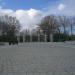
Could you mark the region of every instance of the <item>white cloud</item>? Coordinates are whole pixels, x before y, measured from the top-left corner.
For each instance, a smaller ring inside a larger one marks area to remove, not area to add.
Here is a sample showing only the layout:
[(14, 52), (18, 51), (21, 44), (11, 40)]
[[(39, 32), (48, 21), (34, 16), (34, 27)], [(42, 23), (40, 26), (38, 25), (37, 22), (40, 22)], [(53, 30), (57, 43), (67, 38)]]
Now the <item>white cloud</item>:
[(58, 6), (58, 10), (61, 11), (63, 11), (65, 9), (65, 5), (63, 4), (59, 4)]
[(22, 29), (28, 29), (26, 28), (31, 29), (32, 29), (36, 27), (38, 22), (39, 22), (42, 16), (42, 11), (34, 9), (24, 10), (21, 9), (14, 11), (10, 9), (6, 9), (0, 8), (0, 15), (5, 15), (5, 14), (9, 15), (14, 16), (19, 20), (22, 26)]
[(1, 6), (0, 8), (0, 15), (5, 15), (5, 14), (9, 15), (13, 15), (14, 11), (10, 9), (3, 9)]
[(41, 11), (33, 9), (29, 9), (31, 10), (28, 10), (28, 15), (29, 15), (31, 19), (35, 17), (40, 15)]
[[(41, 17), (42, 16), (41, 11), (33, 9), (28, 9), (30, 10), (16, 10), (15, 14), (18, 20), (19, 20), (23, 27), (23, 29), (27, 28), (31, 29), (35, 27), (38, 22), (40, 21)], [(40, 15), (41, 15), (41, 16), (40, 17)]]

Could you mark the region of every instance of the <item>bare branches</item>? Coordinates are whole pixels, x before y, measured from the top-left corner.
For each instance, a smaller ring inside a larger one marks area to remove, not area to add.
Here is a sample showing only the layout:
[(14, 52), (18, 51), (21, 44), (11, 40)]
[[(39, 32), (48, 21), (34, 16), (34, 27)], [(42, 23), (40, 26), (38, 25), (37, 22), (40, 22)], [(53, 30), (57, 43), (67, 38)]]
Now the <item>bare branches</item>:
[(0, 16), (0, 28), (4, 34), (6, 31), (7, 33), (11, 31), (15, 33), (16, 32), (20, 30), (20, 24), (18, 20), (17, 21), (16, 17), (9, 16), (7, 15), (3, 15), (5, 16)]
[(49, 16), (47, 16), (42, 19), (40, 24), (39, 25), (40, 28), (45, 32), (50, 34), (51, 33), (57, 32), (56, 31), (58, 28), (58, 22), (55, 16), (51, 15)]

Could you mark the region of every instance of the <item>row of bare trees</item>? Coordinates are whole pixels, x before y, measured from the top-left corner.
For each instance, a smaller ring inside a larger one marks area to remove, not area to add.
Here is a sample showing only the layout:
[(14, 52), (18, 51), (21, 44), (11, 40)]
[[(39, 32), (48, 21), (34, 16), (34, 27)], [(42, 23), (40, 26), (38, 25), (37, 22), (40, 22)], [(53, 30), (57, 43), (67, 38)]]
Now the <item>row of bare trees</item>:
[[(61, 35), (65, 37), (64, 38), (68, 37), (66, 35), (74, 36), (75, 29), (74, 31), (75, 25), (75, 17), (69, 16), (59, 16), (49, 15), (44, 17), (43, 17), (40, 22), (39, 24), (38, 22), (38, 26), (35, 30), (29, 31), (31, 30), (27, 30), (20, 32), (21, 34), (19, 35), (23, 37), (23, 40), (26, 40), (26, 38), (24, 37), (28, 36), (27, 39), (29, 40), (30, 40), (34, 41), (31, 39), (36, 39), (36, 37), (39, 41), (41, 39), (39, 38), (44, 38), (44, 40), (51, 41), (53, 41), (54, 36), (56, 40), (57, 38), (58, 40), (60, 38), (61, 40)], [(8, 37), (6, 38), (11, 37), (17, 35), (18, 35), (20, 28), (21, 25), (20, 24), (18, 20), (14, 17), (6, 15), (2, 16), (0, 16), (0, 35), (5, 35)], [(31, 38), (29, 39), (28, 38), (29, 36)], [(65, 40), (67, 40), (66, 38)], [(58, 37), (59, 35), (59, 38)]]
[[(68, 28), (70, 32), (71, 30), (71, 35), (73, 35), (73, 29), (75, 26), (75, 17), (71, 17), (63, 16), (58, 16), (48, 15), (50, 16), (45, 16), (41, 21), (39, 25), (39, 28), (42, 29), (44, 33), (50, 34), (51, 33), (55, 33), (63, 30), (64, 31), (64, 35), (65, 34), (68, 32), (66, 31)], [(61, 28), (62, 28), (62, 29), (61, 30)], [(70, 28), (71, 29), (69, 29), (69, 28)]]
[(75, 30), (74, 31), (75, 23), (75, 17), (67, 16), (59, 16), (49, 15), (44, 17), (43, 17), (40, 22), (39, 24), (38, 22), (38, 27), (35, 29), (31, 31), (29, 30), (22, 31), (21, 35), (23, 39), (24, 42), (29, 41), (39, 41), (37, 42), (42, 41), (55, 41), (53, 40), (58, 41), (63, 41), (70, 40), (74, 39), (70, 37), (74, 36), (75, 38), (74, 34)]
[[(65, 36), (65, 39), (66, 37), (66, 35), (70, 35), (71, 33), (71, 36), (75, 35), (73, 34), (75, 31), (74, 29), (75, 25), (75, 17), (67, 16), (60, 16), (48, 15), (50, 16), (45, 16), (41, 21), (39, 25), (38, 31), (39, 29), (43, 31), (43, 33), (48, 35), (49, 37), (52, 33), (53, 34), (59, 33), (59, 36), (62, 32)], [(66, 39), (66, 40), (67, 40), (68, 39)]]

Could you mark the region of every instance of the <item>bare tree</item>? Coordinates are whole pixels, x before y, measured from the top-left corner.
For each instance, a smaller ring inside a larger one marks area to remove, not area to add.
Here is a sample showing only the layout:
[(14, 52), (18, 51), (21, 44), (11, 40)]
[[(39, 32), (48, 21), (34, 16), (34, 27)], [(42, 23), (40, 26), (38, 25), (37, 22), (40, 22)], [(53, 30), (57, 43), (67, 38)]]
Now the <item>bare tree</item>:
[(20, 24), (18, 20), (17, 21), (16, 17), (9, 16), (7, 15), (2, 15), (4, 16), (0, 16), (0, 30), (1, 30), (3, 35), (7, 34), (8, 37), (14, 37), (16, 32), (17, 33), (18, 33), (20, 29)]
[(73, 28), (74, 26), (73, 17), (69, 17), (69, 24), (71, 33), (71, 37), (73, 34)]
[(20, 30), (20, 24), (18, 20), (14, 17), (6, 15), (2, 16), (0, 16), (0, 28), (3, 32), (7, 32), (9, 30), (13, 30), (15, 32)]
[(48, 16), (46, 16), (42, 19), (40, 25), (39, 23), (40, 29), (41, 29), (45, 32), (51, 34), (49, 33), (53, 33), (57, 28), (56, 22), (57, 22), (54, 16), (52, 15)]
[(75, 27), (75, 15), (73, 18), (73, 27)]
[[(48, 15), (50, 16), (47, 16), (42, 19), (40, 24), (39, 25), (40, 29), (42, 29), (44, 34), (46, 34), (52, 37), (53, 38), (53, 33), (57, 32), (59, 27), (58, 20), (57, 22), (57, 17), (52, 15)], [(53, 39), (49, 38), (52, 40), (53, 40)]]
[(59, 23), (62, 28), (63, 26), (64, 33), (66, 36), (66, 27), (70, 26), (69, 25), (69, 21), (68, 17), (64, 16), (59, 16)]

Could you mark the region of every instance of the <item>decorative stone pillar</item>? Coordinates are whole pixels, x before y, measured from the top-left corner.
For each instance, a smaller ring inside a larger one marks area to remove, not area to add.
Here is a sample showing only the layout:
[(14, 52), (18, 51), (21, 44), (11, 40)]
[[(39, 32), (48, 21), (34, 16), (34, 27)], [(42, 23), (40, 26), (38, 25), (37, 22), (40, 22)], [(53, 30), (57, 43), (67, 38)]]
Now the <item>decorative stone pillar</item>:
[(23, 34), (23, 44), (25, 41), (25, 34)]
[(17, 33), (17, 38), (19, 44), (20, 41), (20, 33)]
[(44, 41), (47, 42), (47, 35), (45, 33), (44, 37), (45, 37)]
[(53, 34), (51, 32), (50, 37), (50, 42), (53, 42)]
[(40, 42), (40, 34), (38, 32), (38, 42)]
[(32, 42), (32, 32), (30, 30), (30, 42)]

